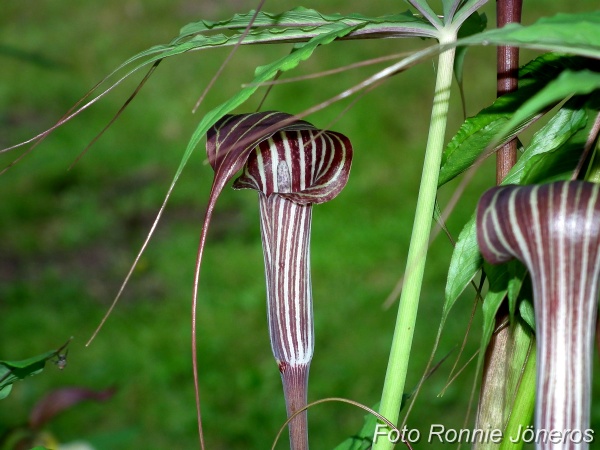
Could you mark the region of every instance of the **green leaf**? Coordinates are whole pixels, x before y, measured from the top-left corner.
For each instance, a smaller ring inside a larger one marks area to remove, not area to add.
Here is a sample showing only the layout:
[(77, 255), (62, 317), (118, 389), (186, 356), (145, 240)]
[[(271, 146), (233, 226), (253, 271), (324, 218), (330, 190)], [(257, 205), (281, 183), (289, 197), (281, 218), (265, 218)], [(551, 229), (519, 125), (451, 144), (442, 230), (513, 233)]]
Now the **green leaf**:
[[(466, 35), (460, 32), (464, 27), (465, 23), (471, 19), (474, 16), (479, 15), (475, 13), (481, 6), (487, 2), (487, 0), (468, 0), (455, 3), (459, 3), (459, 7), (455, 14), (451, 19), (453, 28), (460, 27), (458, 32), (459, 37), (463, 37), (471, 33), (466, 34)], [(485, 19), (485, 13), (479, 16)], [(484, 26), (481, 30), (482, 30), (486, 27)]]
[[(437, 30), (425, 21), (409, 12), (378, 17), (370, 17), (355, 13), (346, 15), (337, 14), (325, 15), (313, 10), (299, 7), (280, 14), (273, 14), (261, 11), (256, 16), (248, 34), (243, 38), (242, 44), (285, 43), (293, 43), (306, 42), (318, 36), (327, 34), (343, 28), (351, 28), (347, 34), (355, 38), (398, 38), (411, 36), (428, 37), (437, 37)], [(162, 59), (188, 52), (237, 44), (243, 36), (245, 30), (256, 13), (251, 11), (244, 14), (237, 14), (229, 19), (215, 22), (201, 21), (184, 26), (177, 37), (168, 44), (155, 46), (132, 57), (116, 69), (113, 73), (138, 60), (148, 58), (130, 72), (126, 76), (142, 67)], [(232, 34), (214, 33), (216, 31), (228, 31)]]
[[(356, 435), (352, 436), (345, 440), (340, 444), (336, 446), (334, 450), (367, 450), (371, 448), (373, 444), (373, 438), (376, 427), (378, 421), (377, 417), (372, 414), (368, 414), (364, 416), (364, 422), (362, 427)], [(376, 405), (372, 408), (376, 411), (380, 405)]]
[(506, 296), (508, 283), (511, 275), (508, 269), (507, 265), (494, 266), (484, 263), (484, 270), (488, 278), (489, 288), (487, 293), (484, 298), (482, 307), (483, 317), (483, 331), (480, 346), (479, 365), (482, 363), (485, 356), (485, 350), (490, 340), (496, 325), (496, 314), (502, 302)]
[(534, 120), (534, 114), (528, 117), (511, 129), (509, 134), (499, 141), (497, 137), (500, 131), (504, 129), (515, 109), (521, 105), (540, 87), (533, 85), (500, 97), (489, 107), (481, 111), (475, 116), (467, 119), (456, 134), (448, 144), (444, 152), (437, 186), (442, 186), (453, 179), (473, 165), (494, 140), (498, 140), (497, 147), (498, 147), (516, 135)]
[(442, 20), (437, 15), (431, 8), (426, 0), (409, 0), (409, 3), (413, 6), (418, 9), (421, 14), (433, 25), (437, 28), (442, 28), (443, 26)]
[(465, 225), (458, 238), (451, 260), (448, 273), (448, 277), (445, 292), (445, 300), (442, 317), (442, 323), (446, 320), (448, 314), (461, 293), (475, 276), (483, 264), (483, 260), (478, 248), (476, 236), (476, 215), (473, 215)]
[(519, 301), (519, 312), (521, 317), (534, 332), (536, 328), (535, 323), (535, 313), (532, 299), (526, 298)]
[(581, 97), (568, 102), (545, 126), (534, 135), (530, 144), (502, 182), (503, 185), (512, 184), (521, 184), (524, 178), (539, 164), (543, 157), (550, 153), (555, 151), (565, 144), (567, 141), (586, 125), (587, 121), (587, 115), (584, 109), (581, 108)]
[(17, 361), (0, 361), (0, 399), (7, 397), (11, 391), (12, 385), (15, 381), (21, 380), (27, 377), (41, 372), (45, 365), (46, 361), (56, 356), (57, 351), (55, 350), (40, 355), (23, 360)]
[(575, 54), (596, 58), (600, 58), (600, 34), (598, 30), (600, 26), (600, 11), (590, 11), (590, 12), (571, 14), (558, 14), (552, 17), (540, 19), (531, 25), (525, 26), (515, 23), (509, 24), (502, 28), (491, 30), (460, 40), (458, 45), (487, 45), (491, 44), (498, 45), (511, 45), (536, 49)]
[[(515, 112), (525, 104), (531, 98), (544, 89), (552, 79), (568, 68), (578, 69), (591, 66), (590, 60), (579, 57), (569, 57), (562, 55), (546, 54), (525, 65), (519, 72), (519, 90), (502, 96), (491, 105), (465, 121), (459, 130), (447, 145), (443, 156), (438, 185), (442, 186), (469, 168), (486, 150), (491, 151), (511, 139), (535, 120), (536, 116), (543, 108), (531, 111), (522, 115), (521, 119), (508, 125)], [(550, 103), (555, 103), (563, 99), (561, 97)], [(501, 135), (504, 130), (505, 134)]]
[(518, 260), (515, 259), (508, 262), (507, 265), (509, 272), (509, 277), (507, 287), (507, 295), (509, 307), (509, 312), (511, 321), (514, 319), (517, 305), (523, 282), (527, 274), (527, 271), (524, 265)]
[(511, 412), (506, 426), (503, 440), (500, 446), (500, 450), (519, 450), (523, 448), (524, 442), (521, 438), (518, 442), (514, 442), (520, 431), (530, 424), (532, 420), (535, 405), (536, 365), (536, 350), (535, 345), (532, 345), (531, 350), (524, 366), (519, 370), (523, 373), (520, 377), (518, 386), (516, 386), (517, 391), (514, 400), (510, 406)]
[(561, 73), (557, 79), (549, 83), (539, 92), (520, 107), (515, 113), (510, 121), (504, 126), (496, 140), (499, 141), (505, 138), (515, 126), (527, 117), (535, 114), (550, 105), (573, 95), (578, 95), (589, 94), (595, 90), (600, 88), (600, 73), (594, 72), (589, 70), (573, 71), (568, 70)]
[[(434, 37), (436, 33), (435, 29), (426, 21), (408, 11), (398, 14), (394, 14), (377, 17), (370, 17), (355, 13), (345, 15), (339, 14), (322, 14), (315, 10), (302, 7), (298, 7), (278, 15), (262, 11), (258, 13), (252, 25), (251, 30), (265, 30), (274, 35), (279, 35), (278, 40), (285, 39), (289, 41), (300, 38), (305, 41), (317, 34), (321, 33), (320, 28), (333, 25), (354, 26), (362, 26), (361, 34), (379, 34), (384, 33), (389, 37), (414, 36), (425, 36)], [(205, 20), (188, 24), (181, 29), (180, 34), (171, 44), (179, 44), (188, 40), (197, 38), (199, 34), (211, 31), (243, 31), (247, 27), (256, 11), (251, 11), (243, 14), (236, 14), (230, 19), (214, 22)], [(313, 36), (309, 36), (312, 31)], [(241, 36), (241, 32), (237, 37)]]
[[(576, 168), (577, 168), (591, 133), (594, 133), (594, 120), (589, 120), (599, 114), (600, 106), (597, 99), (600, 98), (600, 90), (588, 97), (576, 98), (569, 102), (569, 106), (573, 108), (581, 108), (581, 112), (585, 114), (587, 119), (587, 124), (573, 134), (559, 147), (555, 150), (539, 157), (535, 158), (526, 171), (527, 172), (522, 181), (522, 184), (538, 184), (544, 182), (550, 182), (571, 179)], [(580, 105), (585, 102), (583, 106)]]
[(453, 16), (461, 1), (462, 0), (443, 0), (443, 13), (444, 23), (447, 24), (451, 21)]

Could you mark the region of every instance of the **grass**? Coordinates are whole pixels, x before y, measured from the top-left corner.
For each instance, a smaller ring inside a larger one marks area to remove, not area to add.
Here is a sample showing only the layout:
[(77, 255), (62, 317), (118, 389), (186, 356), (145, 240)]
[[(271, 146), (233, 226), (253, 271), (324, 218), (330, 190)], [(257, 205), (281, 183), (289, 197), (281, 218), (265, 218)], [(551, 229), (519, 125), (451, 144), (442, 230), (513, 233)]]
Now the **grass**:
[[(117, 110), (136, 83), (129, 82), (55, 134), (0, 179), (0, 359), (20, 359), (57, 347), (73, 334), (68, 367), (61, 373), (50, 365), (44, 373), (19, 384), (0, 406), (0, 431), (25, 421), (30, 407), (51, 389), (69, 385), (118, 388), (114, 398), (103, 404), (86, 403), (52, 421), (50, 430), (63, 442), (87, 438), (100, 449), (135, 449), (195, 448), (197, 442), (191, 374), (189, 308), (193, 269), (200, 224), (212, 175), (199, 148), (183, 175), (156, 234), (108, 324), (88, 349), (83, 345), (105, 312), (151, 224), (198, 117), (189, 113), (196, 99), (225, 56), (224, 51), (185, 55), (164, 63), (123, 116), (70, 172), (65, 169)], [(351, 137), (356, 153), (350, 183), (337, 200), (314, 209), (312, 252), (317, 344), (310, 380), (310, 400), (339, 395), (371, 405), (379, 400), (396, 310), (380, 307), (404, 269), (435, 75), (432, 66), (424, 63), (369, 94), (333, 126)], [(106, 0), (102, 5), (60, 2), (32, 7), (13, 1), (5, 10), (0, 28), (0, 146), (9, 146), (52, 125), (86, 90), (127, 57), (154, 44), (169, 41), (181, 25), (199, 18), (219, 19), (255, 6), (252, 2), (126, 1)], [(266, 326), (264, 282), (256, 195), (227, 190), (218, 204), (203, 265), (199, 315), (201, 384), (208, 449), (268, 448), (285, 415), (279, 376), (271, 355)], [(407, 388), (415, 386), (429, 356), (441, 313), (445, 275), (452, 246), (439, 236), (429, 258)], [(472, 366), (439, 398), (451, 365), (446, 363), (428, 382), (408, 425), (425, 430), (430, 422), (462, 427), (473, 374)], [(297, 112), (362, 79), (370, 70), (363, 69), (316, 82), (306, 82), (275, 88), (265, 107)], [(363, 413), (347, 406), (326, 404), (310, 411), (310, 432), (315, 448), (331, 448), (358, 429)], [(299, 70), (308, 73), (418, 46), (421, 42), (346, 42), (320, 51)], [(231, 94), (252, 75), (253, 68), (289, 51), (285, 47), (242, 48), (206, 100), (204, 111)], [(476, 49), (467, 76), (469, 113), (474, 113), (494, 97), (493, 50)], [(462, 341), (470, 311), (472, 293), (466, 293), (450, 317), (438, 355), (442, 357)], [(447, 223), (455, 237), (476, 203), (476, 194), (493, 182), (492, 167), (487, 163)], [(326, 12), (347, 11), (382, 14), (397, 5), (312, 1), (303, 4)], [(567, 2), (526, 2), (526, 18), (539, 15), (539, 6), (557, 11)], [(308, 118), (317, 125), (325, 126), (343, 110), (342, 104)], [(450, 131), (462, 120), (455, 90)], [(471, 355), (478, 345), (478, 316), (465, 355)], [(452, 193), (455, 183), (440, 192), (442, 206)], [(287, 9), (296, 3), (282, 1), (265, 9)], [(0, 157), (3, 167), (15, 156), (11, 153)]]

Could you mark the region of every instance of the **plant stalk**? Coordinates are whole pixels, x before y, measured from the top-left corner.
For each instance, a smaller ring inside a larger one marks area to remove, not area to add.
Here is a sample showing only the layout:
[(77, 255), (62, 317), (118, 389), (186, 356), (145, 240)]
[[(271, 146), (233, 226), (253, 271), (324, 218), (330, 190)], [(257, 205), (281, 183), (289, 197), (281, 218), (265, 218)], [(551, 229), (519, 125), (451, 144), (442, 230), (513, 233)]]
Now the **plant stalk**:
[[(382, 395), (381, 404), (379, 412), (394, 424), (398, 422), (402, 396), (404, 390), (424, 271), (430, 232), (432, 224), (439, 172), (444, 145), (453, 69), (455, 50), (451, 48), (440, 55), (428, 138), (421, 181), (406, 267), (405, 283), (401, 294), (398, 312)], [(374, 450), (385, 450), (393, 448), (394, 443), (385, 438), (380, 438), (374, 444)], [(440, 44), (446, 44), (454, 41), (456, 37), (454, 33), (440, 40)]]
[[(475, 428), (503, 429), (512, 405), (510, 399), (516, 394), (508, 388), (508, 380), (514, 362), (519, 360), (518, 353), (508, 351), (510, 347), (516, 344), (517, 337), (516, 330), (509, 313), (508, 304), (504, 303), (496, 314), (496, 328), (507, 319), (511, 321), (511, 325), (503, 328), (493, 336), (488, 345), (485, 356), (485, 361), (482, 375), (479, 401)], [(519, 47), (515, 46), (498, 46), (497, 51), (497, 97), (518, 90)], [(517, 152), (518, 142), (514, 137), (496, 152), (496, 184), (500, 185), (517, 161)], [(497, 28), (501, 28), (510, 23), (521, 23), (522, 0), (496, 0), (496, 20)], [(499, 449), (501, 444), (489, 441), (474, 443), (473, 450), (479, 450)], [(524, 342), (528, 337), (520, 337)]]
[[(515, 46), (499, 46), (497, 50), (497, 97), (517, 90), (518, 86), (519, 52), (519, 48)], [(515, 137), (497, 151), (496, 178), (496, 184), (500, 184), (517, 160), (517, 141)], [(500, 28), (509, 23), (521, 23), (522, 0), (497, 0), (497, 27)]]

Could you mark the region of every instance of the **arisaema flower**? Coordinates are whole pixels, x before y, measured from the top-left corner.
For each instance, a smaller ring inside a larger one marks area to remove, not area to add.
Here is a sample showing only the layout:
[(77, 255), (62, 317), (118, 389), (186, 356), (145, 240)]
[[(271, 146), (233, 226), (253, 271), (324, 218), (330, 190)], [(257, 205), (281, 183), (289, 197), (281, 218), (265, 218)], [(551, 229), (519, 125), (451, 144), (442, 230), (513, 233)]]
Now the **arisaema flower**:
[(497, 187), (486, 192), (479, 202), (477, 223), (478, 243), (484, 258), (494, 265), (516, 258), (525, 263), (533, 282), (537, 348), (536, 404), (535, 412), (536, 449), (586, 449), (594, 436), (589, 427), (593, 347), (598, 297), (598, 278), (600, 274), (600, 185), (578, 181), (571, 181), (535, 186), (513, 186)]
[[(207, 134), (207, 150), (209, 161), (216, 173), (201, 240), (200, 260), (205, 241), (206, 231), (216, 199), (228, 181), (243, 168), (242, 174), (234, 183), (235, 189), (248, 188), (258, 190), (267, 292), (268, 323), (272, 349), (281, 374), (288, 416), (306, 406), (308, 376), (314, 345), (310, 261), (310, 238), (312, 205), (329, 201), (339, 194), (347, 182), (351, 164), (352, 148), (348, 139), (340, 133), (318, 130), (308, 122), (295, 120), (290, 115), (276, 112), (224, 116)], [(308, 449), (307, 419), (305, 411), (290, 421), (290, 438), (292, 450)]]

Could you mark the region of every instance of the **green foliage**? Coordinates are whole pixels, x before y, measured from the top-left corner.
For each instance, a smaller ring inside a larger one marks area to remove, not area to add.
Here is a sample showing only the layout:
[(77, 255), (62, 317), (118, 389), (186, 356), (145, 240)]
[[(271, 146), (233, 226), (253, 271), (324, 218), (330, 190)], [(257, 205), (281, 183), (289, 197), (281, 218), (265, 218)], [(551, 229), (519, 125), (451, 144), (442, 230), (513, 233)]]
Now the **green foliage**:
[(13, 383), (17, 381), (42, 372), (47, 361), (57, 356), (57, 351), (55, 350), (22, 360), (16, 361), (0, 361), (0, 399), (6, 398), (11, 392)]
[(552, 17), (542, 18), (531, 25), (526, 26), (519, 24), (509, 24), (500, 29), (489, 30), (474, 36), (468, 37), (460, 42), (465, 45), (487, 45), (491, 44), (498, 45), (510, 45), (528, 48), (580, 55), (595, 58), (600, 58), (600, 37), (598, 33), (598, 26), (600, 26), (600, 10), (576, 14), (558, 14)]
[(557, 79), (552, 81), (543, 89), (531, 98), (515, 112), (512, 118), (498, 134), (497, 139), (503, 139), (505, 135), (527, 116), (537, 113), (553, 103), (560, 101), (573, 95), (589, 94), (600, 87), (600, 74), (586, 70), (582, 70), (577, 72), (567, 71), (561, 73)]
[[(201, 44), (212, 41), (209, 45), (233, 45), (244, 35), (234, 30), (244, 30), (251, 23), (252, 30), (244, 40), (244, 44), (262, 42), (285, 42), (304, 41), (319, 34), (327, 33), (339, 27), (358, 27), (360, 34), (372, 35), (405, 36), (435, 36), (435, 31), (433, 27), (422, 19), (414, 15), (409, 11), (399, 14), (388, 15), (380, 17), (369, 17), (362, 14), (354, 13), (345, 15), (339, 14), (323, 14), (318, 11), (301, 7), (298, 7), (280, 14), (274, 14), (260, 11), (254, 18), (256, 11), (235, 15), (230, 19), (219, 21), (201, 21), (188, 24), (181, 29), (180, 34), (172, 43), (177, 44), (190, 40)], [(207, 35), (200, 34), (210, 31), (227, 31), (234, 31), (232, 35)]]
[(570, 69), (580, 69), (585, 73), (584, 67), (597, 65), (594, 61), (575, 57), (568, 57), (551, 53), (542, 56), (525, 65), (519, 72), (519, 90), (506, 94), (495, 100), (493, 104), (465, 121), (445, 148), (439, 179), (439, 187), (456, 177), (484, 157), (523, 131), (543, 114), (549, 106), (554, 105), (573, 94), (591, 92), (589, 84), (581, 86), (570, 82), (558, 85), (555, 77), (563, 78), (565, 74), (571, 73)]
[(334, 450), (367, 450), (371, 448), (374, 434), (378, 420), (373, 414), (368, 414), (364, 416), (364, 422), (362, 427), (356, 435), (350, 437), (334, 448)]
[(477, 243), (475, 224), (476, 216), (473, 214), (460, 233), (453, 253), (449, 268), (445, 293), (446, 297), (442, 321), (445, 321), (452, 307), (460, 295), (475, 276), (479, 270), (483, 262)]

